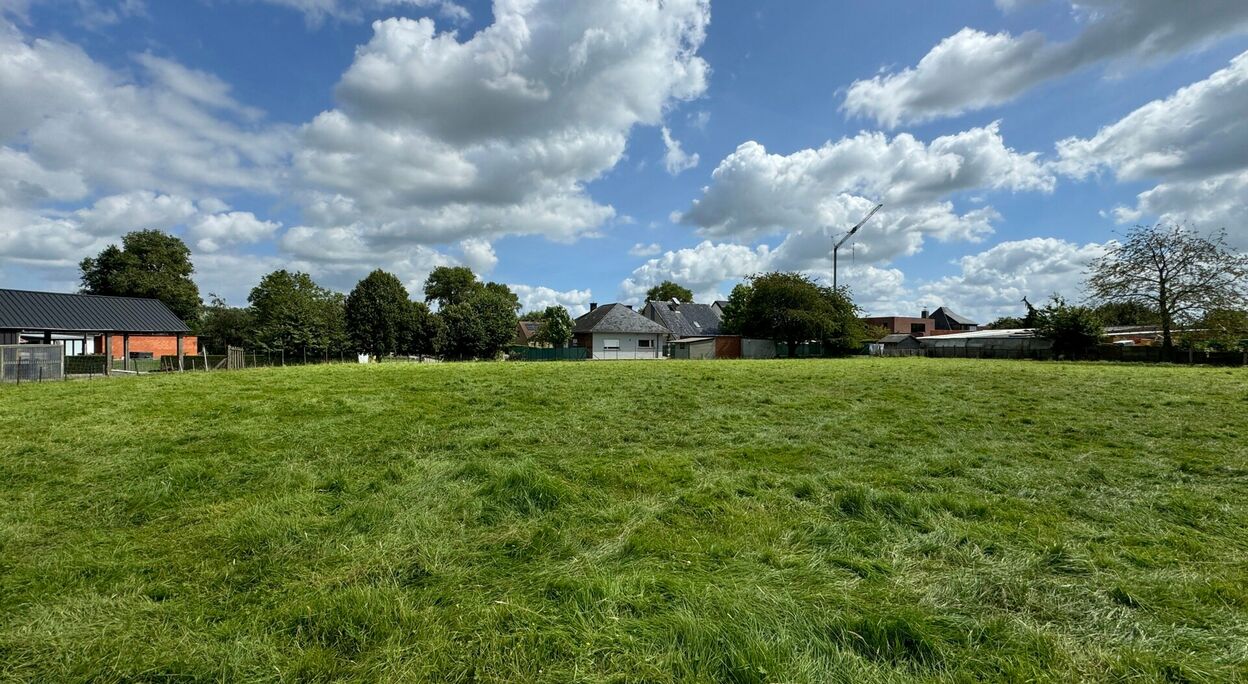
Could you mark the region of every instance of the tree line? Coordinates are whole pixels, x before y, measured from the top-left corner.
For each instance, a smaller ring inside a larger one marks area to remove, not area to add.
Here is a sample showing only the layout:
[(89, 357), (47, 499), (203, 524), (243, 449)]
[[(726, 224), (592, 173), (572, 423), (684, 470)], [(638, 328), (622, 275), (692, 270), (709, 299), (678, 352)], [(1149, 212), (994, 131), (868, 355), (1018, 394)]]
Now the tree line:
[(516, 333), (520, 300), (505, 284), (482, 281), (466, 267), (438, 267), (425, 279), (425, 301), (415, 301), (398, 277), (379, 268), (365, 277), (345, 296), (318, 286), (308, 274), (281, 270), (266, 275), (248, 296), (249, 307), (231, 307), (215, 296), (200, 318), (199, 334), (212, 347), (241, 346), (263, 351), (302, 350), (329, 355), (362, 352), (376, 357), (430, 355), (459, 360), (495, 358), (512, 343)]
[[(307, 273), (279, 270), (265, 275), (250, 292), (247, 307), (234, 307), (212, 294), (206, 307), (192, 278), (191, 252), (179, 238), (152, 229), (125, 234), (121, 246), (110, 246), (80, 263), (84, 293), (158, 298), (192, 326), (211, 351), (239, 345), (261, 351), (332, 355), (360, 351), (378, 356), (434, 354), (449, 359), (495, 359), (515, 338), (521, 303), (505, 284), (483, 281), (466, 267), (438, 267), (424, 281), (424, 301), (413, 301), (400, 279), (380, 269), (370, 273), (347, 296), (320, 286)], [(1221, 348), (1248, 347), (1248, 257), (1229, 246), (1224, 229), (1205, 236), (1182, 225), (1137, 226), (1111, 245), (1089, 268), (1088, 304), (1071, 304), (1056, 295), (1039, 308), (1024, 299), (1025, 316), (997, 319), (989, 328), (1030, 328), (1053, 340), (1059, 355), (1076, 356), (1101, 341), (1106, 325), (1156, 325), (1161, 331), (1163, 352), (1170, 355), (1176, 343)], [(827, 354), (852, 353), (880, 335), (864, 327), (848, 290), (826, 287), (799, 273), (773, 272), (751, 276), (735, 287), (724, 306), (723, 332), (785, 342), (791, 355), (802, 342), (818, 341)], [(564, 307), (554, 306), (522, 317), (541, 322), (536, 340), (558, 347), (571, 341), (573, 321)], [(647, 300), (691, 302), (694, 293), (675, 282), (664, 281), (647, 292)]]
[[(425, 301), (415, 301), (397, 276), (379, 269), (364, 277), (346, 296), (319, 285), (308, 273), (282, 269), (266, 274), (249, 293), (246, 307), (232, 306), (213, 293), (205, 307), (192, 277), (191, 252), (179, 238), (153, 229), (125, 234), (120, 246), (108, 246), (97, 256), (80, 262), (83, 293), (155, 298), (162, 301), (179, 317), (190, 324), (208, 349), (219, 354), (228, 346), (316, 357), (362, 352), (377, 356), (404, 355), (436, 355), (451, 359), (495, 359), (515, 338), (520, 299), (504, 284), (482, 281), (466, 267), (437, 267), (424, 282)], [(571, 335), (571, 319), (563, 308), (554, 306), (541, 314), (557, 321), (555, 327)], [(555, 340), (560, 334), (545, 334)]]

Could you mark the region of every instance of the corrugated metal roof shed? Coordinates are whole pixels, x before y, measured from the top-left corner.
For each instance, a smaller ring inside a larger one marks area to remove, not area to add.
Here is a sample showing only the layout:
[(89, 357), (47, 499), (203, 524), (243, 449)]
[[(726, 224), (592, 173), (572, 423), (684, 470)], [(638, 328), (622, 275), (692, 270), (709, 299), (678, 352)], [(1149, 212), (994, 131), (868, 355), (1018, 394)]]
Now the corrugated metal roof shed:
[(150, 299), (0, 289), (0, 329), (26, 331), (104, 333), (175, 334), (190, 332), (190, 328), (158, 300)]
[(885, 344), (897, 344), (912, 339), (918, 339), (909, 334), (899, 333), (888, 335), (880, 339), (878, 343)]
[(919, 341), (924, 344), (935, 344), (943, 342), (954, 342), (966, 340), (1015, 339), (1028, 339), (1037, 337), (1034, 329), (994, 329), (988, 330), (973, 331), (942, 335), (920, 337)]

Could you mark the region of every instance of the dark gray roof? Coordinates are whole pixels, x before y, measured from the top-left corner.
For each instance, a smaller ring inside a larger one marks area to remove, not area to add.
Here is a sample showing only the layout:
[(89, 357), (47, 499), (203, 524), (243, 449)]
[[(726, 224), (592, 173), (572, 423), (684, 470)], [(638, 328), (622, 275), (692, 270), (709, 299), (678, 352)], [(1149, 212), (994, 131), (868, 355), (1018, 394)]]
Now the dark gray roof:
[(891, 334), (884, 337), (879, 340), (879, 343), (888, 344), (894, 344), (902, 342), (913, 337), (911, 334), (897, 333), (899, 334)]
[(621, 304), (616, 303), (598, 307), (576, 319), (573, 330), (574, 333), (622, 333), (645, 334), (666, 334), (670, 332), (667, 328), (649, 319)]
[(658, 322), (680, 338), (706, 336), (714, 336), (720, 334), (721, 316), (719, 311), (711, 305), (691, 303), (673, 303), (657, 301), (649, 301), (644, 309), (646, 316)]
[(970, 319), (960, 315), (948, 308), (943, 306), (934, 311), (932, 315), (934, 317), (938, 314), (943, 313), (945, 317), (957, 324), (964, 325), (979, 325)]
[(0, 329), (34, 331), (100, 333), (188, 333), (191, 329), (158, 300), (150, 299), (0, 289)]

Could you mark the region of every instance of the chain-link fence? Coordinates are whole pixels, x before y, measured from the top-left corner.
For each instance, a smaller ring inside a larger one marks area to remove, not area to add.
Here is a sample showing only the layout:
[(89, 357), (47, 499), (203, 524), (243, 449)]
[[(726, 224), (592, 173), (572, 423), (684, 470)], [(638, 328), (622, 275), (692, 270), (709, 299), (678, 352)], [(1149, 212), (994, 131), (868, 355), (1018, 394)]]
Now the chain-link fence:
[[(235, 347), (232, 351), (234, 362), (228, 354), (205, 354), (185, 355), (182, 367), (188, 371), (243, 369), (365, 363), (365, 358), (374, 363), (428, 363), (437, 360), (430, 356), (411, 356), (363, 357), (356, 352), (342, 350), (329, 352), (324, 350), (286, 350), (260, 351)], [(165, 355), (158, 360), (158, 369), (164, 371), (178, 371), (178, 357), (174, 355)]]
[(63, 380), (65, 376), (65, 364), (64, 347), (57, 345), (0, 345), (0, 381), (18, 383)]

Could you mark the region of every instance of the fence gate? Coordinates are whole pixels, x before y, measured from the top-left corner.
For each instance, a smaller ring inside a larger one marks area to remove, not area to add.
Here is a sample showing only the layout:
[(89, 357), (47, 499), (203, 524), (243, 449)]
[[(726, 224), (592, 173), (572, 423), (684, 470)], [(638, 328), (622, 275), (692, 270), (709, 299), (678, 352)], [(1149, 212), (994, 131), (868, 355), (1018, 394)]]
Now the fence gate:
[(65, 363), (64, 347), (60, 345), (0, 345), (0, 382), (18, 382), (58, 380), (64, 379)]
[(243, 370), (246, 366), (246, 357), (244, 349), (231, 346), (227, 348), (227, 370)]

